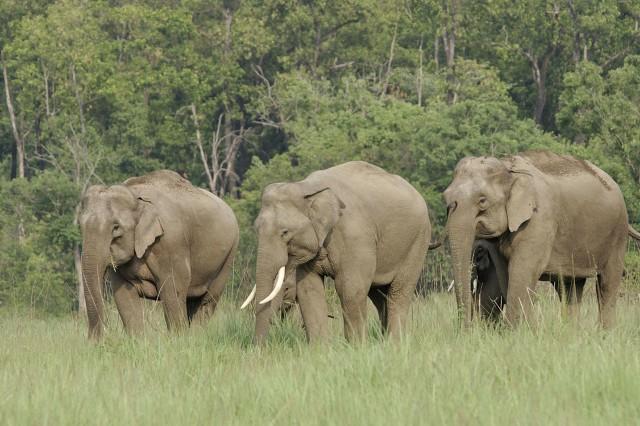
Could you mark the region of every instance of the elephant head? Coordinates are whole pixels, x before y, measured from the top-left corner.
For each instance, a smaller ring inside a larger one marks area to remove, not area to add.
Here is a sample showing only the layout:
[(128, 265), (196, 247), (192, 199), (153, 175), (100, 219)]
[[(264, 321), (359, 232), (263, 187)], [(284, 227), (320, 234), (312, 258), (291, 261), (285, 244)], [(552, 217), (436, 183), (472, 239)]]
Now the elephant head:
[(296, 267), (310, 261), (316, 257), (339, 219), (344, 205), (329, 186), (305, 181), (294, 183), (282, 183), (269, 185), (263, 192), (260, 212), (255, 222), (255, 228), (258, 235), (258, 244), (256, 268), (256, 286), (242, 307), (247, 306), (255, 296), (257, 300), (256, 311), (255, 340), (258, 343), (262, 343), (266, 337), (273, 313), (280, 307), (283, 297), (282, 287), (284, 281), (295, 283)]
[(142, 259), (150, 245), (164, 232), (154, 205), (143, 196), (135, 195), (127, 186), (117, 185), (109, 187), (97, 185), (89, 188), (82, 201), (82, 208), (79, 222), (81, 227), (83, 238), (82, 269), (89, 327), (89, 338), (100, 339), (104, 322), (104, 312), (102, 292), (103, 280), (107, 267), (117, 268), (136, 257)]
[(460, 316), (467, 325), (471, 322), (473, 313), (470, 286), (472, 248), (476, 238), (485, 239), (498, 237), (508, 232), (516, 232), (530, 219), (536, 207), (535, 195), (532, 175), (524, 169), (516, 168), (513, 161), (504, 162), (492, 157), (468, 157), (460, 161), (456, 167), (453, 181), (444, 192), (444, 196), (448, 211), (447, 232), (451, 249), (456, 296)]

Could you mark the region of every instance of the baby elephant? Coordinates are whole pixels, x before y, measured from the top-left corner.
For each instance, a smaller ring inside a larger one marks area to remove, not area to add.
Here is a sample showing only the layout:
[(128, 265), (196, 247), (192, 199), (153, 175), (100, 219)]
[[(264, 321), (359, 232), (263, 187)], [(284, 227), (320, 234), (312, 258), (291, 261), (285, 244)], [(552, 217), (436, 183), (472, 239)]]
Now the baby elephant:
[(80, 221), (83, 238), (82, 268), (90, 338), (100, 339), (105, 321), (102, 290), (106, 270), (113, 288), (115, 301), (126, 331), (131, 334), (141, 333), (143, 326), (143, 298), (161, 301), (168, 329), (181, 329), (192, 321), (206, 319), (212, 315), (231, 271), (238, 244), (239, 230), (233, 211), (225, 202), (209, 192), (195, 187), (174, 172), (163, 169), (141, 177), (133, 177), (121, 184), (108, 187), (96, 185), (89, 188), (83, 200)]
[(491, 240), (479, 239), (474, 242), (473, 249), (473, 264), (471, 290), (473, 296), (475, 312), (480, 313), (482, 317), (493, 320), (499, 319), (502, 311), (506, 302), (508, 277), (507, 262), (503, 255), (498, 251), (497, 241)]

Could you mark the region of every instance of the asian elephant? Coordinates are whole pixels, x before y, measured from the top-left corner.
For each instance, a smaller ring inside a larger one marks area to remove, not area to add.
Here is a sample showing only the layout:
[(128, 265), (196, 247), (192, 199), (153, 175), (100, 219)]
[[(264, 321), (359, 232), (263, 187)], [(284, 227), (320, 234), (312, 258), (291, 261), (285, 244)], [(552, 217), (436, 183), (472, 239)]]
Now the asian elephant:
[(462, 159), (455, 168), (453, 181), (443, 194), (448, 207), (447, 232), (451, 249), (457, 302), (464, 324), (469, 324), (473, 318), (470, 262), (475, 239), (491, 239), (505, 263), (500, 274), (508, 285), (500, 285), (502, 297), (506, 298), (506, 319), (511, 325), (530, 315), (530, 292), (539, 279), (560, 283), (569, 291), (568, 300), (580, 301), (585, 278), (596, 275), (600, 322), (605, 329), (613, 325), (617, 293), (622, 276), (627, 236), (630, 232), (624, 199), (618, 186), (611, 177), (588, 161), (544, 151), (533, 151), (500, 159), (492, 157), (470, 157)]
[[(499, 319), (506, 303), (508, 279), (507, 261), (500, 252), (498, 239), (479, 239), (474, 242), (471, 290), (474, 304), (474, 314), (478, 314), (484, 318), (495, 321)], [(581, 301), (586, 278), (578, 278), (562, 277), (551, 274), (543, 274), (538, 281), (548, 281), (552, 284), (560, 299), (566, 303), (569, 315), (576, 317), (578, 305)]]
[(143, 326), (143, 298), (161, 301), (168, 329), (181, 329), (193, 320), (203, 320), (212, 315), (231, 271), (238, 244), (239, 232), (234, 213), (226, 203), (211, 193), (192, 185), (173, 171), (161, 170), (139, 177), (133, 177), (118, 185), (109, 186), (97, 185), (90, 187), (82, 201), (80, 222), (83, 238), (82, 267), (90, 338), (97, 339), (101, 337), (105, 320), (102, 291), (105, 272), (109, 274), (117, 307), (126, 331), (131, 334), (141, 333)]
[(507, 275), (506, 260), (499, 250), (498, 245), (496, 240), (478, 239), (473, 242), (473, 264), (471, 288), (474, 310), (474, 314), (478, 314), (485, 318), (496, 321), (500, 316), (506, 302), (508, 276)]
[(256, 309), (255, 342), (262, 343), (266, 337), (272, 316), (278, 310), (283, 297), (281, 289), (284, 281), (294, 280), (296, 297), (304, 322), (307, 339), (311, 342), (324, 340), (328, 333), (328, 312), (323, 283), (323, 276), (333, 277), (342, 308), (345, 334), (348, 341), (361, 341), (365, 335), (368, 296), (376, 306), (384, 331), (396, 337), (404, 327), (412, 295), (421, 272), (431, 233), (431, 227), (425, 201), (413, 187), (399, 176), (390, 174), (378, 167), (361, 161), (354, 161), (316, 172), (299, 182), (270, 184), (263, 191), (260, 212), (255, 222), (258, 239), (256, 286), (242, 307), (247, 306), (254, 296), (257, 300)]

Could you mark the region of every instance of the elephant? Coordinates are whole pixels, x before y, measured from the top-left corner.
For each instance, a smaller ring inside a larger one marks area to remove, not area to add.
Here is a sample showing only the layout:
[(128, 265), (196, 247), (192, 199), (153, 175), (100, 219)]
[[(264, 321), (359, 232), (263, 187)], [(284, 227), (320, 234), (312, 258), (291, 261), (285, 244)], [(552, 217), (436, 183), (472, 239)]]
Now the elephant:
[(234, 213), (224, 201), (207, 191), (196, 187), (173, 171), (161, 170), (143, 176), (129, 178), (121, 184), (111, 186), (97, 185), (89, 187), (81, 203), (80, 223), (83, 239), (82, 270), (90, 339), (98, 340), (102, 337), (105, 318), (102, 290), (105, 276), (110, 280), (116, 305), (127, 333), (135, 335), (143, 332), (143, 298), (162, 302), (167, 328), (180, 331), (193, 321), (202, 322), (212, 315), (230, 275), (239, 240), (239, 229)]
[(506, 298), (505, 319), (511, 326), (528, 318), (531, 310), (530, 294), (538, 279), (548, 280), (567, 289), (567, 301), (580, 301), (586, 277), (596, 276), (600, 325), (609, 329), (614, 323), (617, 292), (622, 278), (627, 235), (632, 234), (622, 193), (614, 180), (590, 162), (546, 151), (529, 151), (520, 154), (498, 159), (494, 157), (468, 157), (460, 160), (455, 169), (452, 182), (444, 192), (448, 213), (446, 228), (451, 249), (458, 312), (464, 325), (470, 325), (474, 316), (471, 291), (471, 262), (475, 239), (490, 240), (505, 261), (500, 275), (507, 285), (500, 285), (501, 297)]
[[(474, 306), (474, 312), (489, 320), (495, 321), (499, 319), (506, 303), (508, 276), (506, 259), (499, 251), (498, 240), (491, 240), (479, 239), (474, 242), (472, 280), (471, 284)], [(556, 275), (543, 274), (538, 280), (548, 282), (553, 286), (561, 301), (566, 303), (569, 316), (575, 318), (578, 312), (578, 307), (581, 302), (586, 278), (561, 279)], [(628, 232), (635, 240), (640, 240), (640, 234), (634, 236), (635, 230), (631, 227)]]
[(323, 282), (325, 276), (333, 278), (342, 309), (345, 337), (350, 342), (361, 342), (365, 337), (368, 296), (376, 307), (383, 330), (394, 338), (404, 329), (412, 296), (421, 271), (431, 235), (431, 227), (426, 203), (420, 194), (405, 180), (378, 167), (362, 161), (353, 161), (312, 173), (303, 181), (271, 184), (264, 189), (261, 200), (261, 209), (255, 223), (258, 239), (255, 287), (243, 305), (247, 306), (253, 298), (257, 299), (255, 318), (255, 343), (264, 343), (274, 313), (281, 306), (283, 281), (293, 280), (296, 298), (303, 318), (307, 340), (312, 343), (324, 341), (328, 336), (328, 311)]
[(500, 252), (496, 240), (478, 239), (473, 242), (473, 263), (471, 289), (473, 299), (474, 313), (488, 319), (495, 321), (499, 318), (506, 302), (508, 276), (508, 272), (506, 266), (506, 260)]

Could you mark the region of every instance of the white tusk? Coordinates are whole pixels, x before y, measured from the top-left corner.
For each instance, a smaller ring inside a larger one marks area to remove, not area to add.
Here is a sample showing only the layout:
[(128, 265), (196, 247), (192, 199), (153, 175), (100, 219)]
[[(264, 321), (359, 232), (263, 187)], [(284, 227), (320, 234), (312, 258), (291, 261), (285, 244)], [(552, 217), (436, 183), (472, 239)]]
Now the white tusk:
[(474, 280), (472, 284), (472, 293), (475, 294), (477, 290), (477, 278), (475, 279)]
[(447, 290), (447, 292), (449, 292), (453, 289), (455, 281), (453, 280), (452, 280)]
[(241, 306), (240, 308), (241, 310), (247, 307), (251, 302), (254, 299), (256, 291), (256, 286), (255, 284), (249, 296), (248, 297)]
[(275, 282), (274, 287), (272, 291), (266, 298), (259, 302), (259, 304), (264, 304), (271, 301), (273, 299), (274, 299), (281, 289), (284, 281), (285, 270), (285, 266), (282, 266), (279, 270)]

